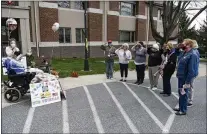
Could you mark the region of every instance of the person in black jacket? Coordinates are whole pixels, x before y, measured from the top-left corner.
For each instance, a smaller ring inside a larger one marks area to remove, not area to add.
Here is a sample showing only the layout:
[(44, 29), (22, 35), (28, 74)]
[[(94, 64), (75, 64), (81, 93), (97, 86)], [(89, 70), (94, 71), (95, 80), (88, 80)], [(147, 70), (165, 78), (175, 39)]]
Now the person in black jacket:
[(171, 77), (175, 71), (176, 66), (177, 56), (175, 52), (175, 49), (174, 49), (172, 44), (170, 43), (168, 43), (164, 45), (164, 50), (163, 48), (164, 52), (163, 54), (165, 58), (165, 60), (163, 64), (162, 64), (160, 68), (163, 69), (163, 92), (159, 93), (166, 97), (171, 95), (171, 82), (170, 84)]
[[(153, 44), (153, 46), (148, 48), (147, 50), (148, 56), (149, 54), (148, 63), (148, 68), (149, 74), (150, 86), (149, 88), (153, 90), (156, 90), (157, 88), (159, 76), (159, 73), (156, 73), (159, 69), (160, 65), (161, 65), (162, 59), (161, 54), (162, 56), (162, 49), (161, 51), (158, 44)], [(155, 76), (155, 72), (156, 74)]]

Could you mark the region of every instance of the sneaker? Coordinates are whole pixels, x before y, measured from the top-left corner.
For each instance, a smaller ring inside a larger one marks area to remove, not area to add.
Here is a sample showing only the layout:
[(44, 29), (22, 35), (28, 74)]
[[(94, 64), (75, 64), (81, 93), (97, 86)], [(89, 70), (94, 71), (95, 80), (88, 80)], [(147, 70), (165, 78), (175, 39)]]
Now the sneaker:
[(194, 105), (192, 103), (188, 103), (187, 107), (192, 107)]
[(174, 111), (178, 111), (179, 113), (180, 109), (178, 108), (173, 108)]
[(124, 82), (128, 81), (126, 80), (125, 78)]
[(185, 115), (187, 114), (183, 112), (176, 112), (175, 114), (180, 116)]
[(152, 89), (153, 91), (157, 90), (157, 88), (153, 87)]
[(123, 79), (120, 79), (120, 81), (123, 81)]

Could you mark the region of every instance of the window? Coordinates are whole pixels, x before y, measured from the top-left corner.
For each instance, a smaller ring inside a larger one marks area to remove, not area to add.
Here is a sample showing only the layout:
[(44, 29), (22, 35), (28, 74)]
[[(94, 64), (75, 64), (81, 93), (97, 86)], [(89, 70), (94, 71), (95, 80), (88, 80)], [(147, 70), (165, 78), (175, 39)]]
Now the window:
[(73, 4), (75, 4), (74, 8), (76, 9), (83, 10), (84, 9), (83, 6), (83, 1), (74, 1), (75, 3)]
[(70, 8), (70, 1), (58, 1), (58, 7), (66, 8)]
[(135, 40), (135, 32), (133, 31), (120, 31), (120, 37), (119, 35), (120, 39), (120, 42), (134, 42)]
[(134, 16), (135, 14), (135, 5), (137, 5), (133, 2), (120, 2), (120, 14), (126, 16)]
[(71, 43), (71, 28), (60, 28), (59, 31), (59, 43)]
[(85, 39), (85, 29), (80, 28), (76, 28), (76, 43), (83, 43)]

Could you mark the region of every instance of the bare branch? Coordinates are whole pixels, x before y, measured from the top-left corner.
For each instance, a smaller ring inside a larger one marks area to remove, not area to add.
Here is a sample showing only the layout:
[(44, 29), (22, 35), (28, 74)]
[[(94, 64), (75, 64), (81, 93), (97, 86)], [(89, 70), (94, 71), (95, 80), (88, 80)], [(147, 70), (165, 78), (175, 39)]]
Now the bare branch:
[(190, 21), (186, 26), (186, 27), (190, 27), (189, 26), (196, 18), (197, 17), (205, 10), (207, 9), (207, 5), (201, 9)]

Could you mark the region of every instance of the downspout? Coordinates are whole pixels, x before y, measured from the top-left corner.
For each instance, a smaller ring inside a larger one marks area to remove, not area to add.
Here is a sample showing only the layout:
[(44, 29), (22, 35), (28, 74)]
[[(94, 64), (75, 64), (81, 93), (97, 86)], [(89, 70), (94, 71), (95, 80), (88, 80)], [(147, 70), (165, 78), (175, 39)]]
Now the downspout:
[(147, 19), (146, 32), (146, 44), (148, 48), (149, 40), (149, 27), (150, 23), (149, 14), (149, 8), (147, 4)]
[(106, 2), (107, 4), (107, 1), (104, 1), (104, 24), (105, 22), (104, 29), (104, 34), (105, 32), (104, 37), (105, 42), (107, 42), (107, 9), (106, 11), (107, 7), (105, 6), (107, 6)]
[[(34, 3), (34, 15), (35, 23), (35, 27), (36, 41), (36, 45), (37, 55), (39, 58), (39, 45), (38, 32), (37, 19), (37, 8), (36, 1), (32, 2)], [(38, 5), (38, 2), (37, 3)]]

